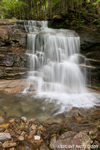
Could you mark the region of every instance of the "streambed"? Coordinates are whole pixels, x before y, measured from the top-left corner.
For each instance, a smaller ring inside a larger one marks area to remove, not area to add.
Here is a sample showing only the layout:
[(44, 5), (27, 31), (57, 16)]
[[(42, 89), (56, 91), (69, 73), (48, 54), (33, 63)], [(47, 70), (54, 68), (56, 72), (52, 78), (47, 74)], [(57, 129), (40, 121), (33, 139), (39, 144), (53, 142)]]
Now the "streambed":
[[(93, 124), (95, 120), (95, 123), (98, 122), (100, 123), (100, 103), (97, 104), (98, 106), (95, 105), (94, 107), (86, 109), (87, 108), (82, 108), (72, 107), (68, 112), (68, 110), (62, 113), (58, 113), (60, 108), (60, 105), (56, 105), (56, 101), (52, 102), (51, 100), (51, 102), (41, 98), (42, 99), (34, 97), (30, 94), (27, 94), (23, 95), (22, 93), (18, 94), (6, 94), (0, 93), (0, 123), (2, 123), (4, 121), (8, 122), (7, 121), (7, 120), (12, 118), (25, 116), (28, 119), (34, 118), (38, 119), (43, 122), (47, 120), (54, 122), (62, 122), (68, 120), (68, 122), (74, 122), (74, 123), (78, 121), (81, 122), (93, 122)], [(98, 101), (100, 100), (99, 98), (100, 98), (98, 94)]]

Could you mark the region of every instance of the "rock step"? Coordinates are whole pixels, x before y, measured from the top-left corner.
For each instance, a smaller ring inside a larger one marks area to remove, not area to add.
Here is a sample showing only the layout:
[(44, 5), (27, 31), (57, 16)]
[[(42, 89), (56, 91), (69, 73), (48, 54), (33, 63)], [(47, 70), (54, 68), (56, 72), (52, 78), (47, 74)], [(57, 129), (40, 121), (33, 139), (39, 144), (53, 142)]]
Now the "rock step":
[(84, 64), (81, 64), (78, 66), (87, 68), (92, 69), (100, 69), (100, 67), (88, 65)]
[(95, 92), (100, 91), (100, 87), (92, 85), (88, 85), (86, 86), (90, 89), (96, 90), (97, 91)]
[(18, 79), (22, 77), (23, 77), (23, 78), (27, 76), (27, 68), (15, 67), (0, 67), (0, 78), (11, 79)]
[(86, 59), (86, 64), (88, 65), (90, 65), (93, 66), (91, 65), (96, 66), (100, 66), (100, 60), (92, 59)]
[(96, 51), (88, 52), (86, 55), (86, 56), (88, 59), (92, 59), (95, 60), (93, 59), (98, 60), (100, 61), (100, 51), (98, 50)]
[(100, 66), (96, 67), (98, 66), (89, 66), (84, 64), (80, 64), (80, 67), (84, 68), (82, 69), (86, 68), (87, 72), (87, 76), (90, 83), (94, 86), (96, 85), (99, 86), (100, 84), (97, 83), (100, 83)]
[(23, 91), (27, 85), (25, 84), (27, 84), (26, 79), (20, 79), (14, 80), (10, 79), (12, 80), (1, 80), (0, 83), (0, 92), (9, 93), (17, 93)]
[(11, 67), (22, 67), (20, 68), (25, 67), (28, 65), (27, 56), (28, 55), (24, 54), (19, 53), (21, 54), (11, 53), (7, 53), (5, 54), (0, 54), (0, 66)]

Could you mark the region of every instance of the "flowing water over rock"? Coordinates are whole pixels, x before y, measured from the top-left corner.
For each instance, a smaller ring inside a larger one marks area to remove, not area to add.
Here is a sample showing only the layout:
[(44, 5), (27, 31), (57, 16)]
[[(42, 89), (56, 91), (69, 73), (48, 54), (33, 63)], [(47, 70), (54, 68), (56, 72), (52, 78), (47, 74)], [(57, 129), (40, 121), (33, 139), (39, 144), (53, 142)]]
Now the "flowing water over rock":
[(96, 103), (98, 101), (94, 93), (89, 93), (87, 89), (86, 88), (86, 69), (81, 67), (81, 64), (85, 64), (85, 60), (86, 61), (84, 56), (80, 55), (80, 38), (76, 32), (71, 30), (58, 29), (54, 29), (48, 28), (48, 22), (46, 21), (25, 21), (25, 26), (26, 32), (30, 32), (27, 37), (27, 55), (29, 56), (30, 62), (30, 70), (28, 76), (27, 83), (27, 87), (24, 91), (23, 93), (32, 92), (34, 91), (34, 87), (36, 87), (36, 92), (35, 96), (39, 99), (45, 99), (46, 103), (50, 102), (57, 103), (54, 105), (57, 105), (60, 113), (68, 110), (72, 108), (73, 107), (84, 107), (86, 108), (93, 107)]

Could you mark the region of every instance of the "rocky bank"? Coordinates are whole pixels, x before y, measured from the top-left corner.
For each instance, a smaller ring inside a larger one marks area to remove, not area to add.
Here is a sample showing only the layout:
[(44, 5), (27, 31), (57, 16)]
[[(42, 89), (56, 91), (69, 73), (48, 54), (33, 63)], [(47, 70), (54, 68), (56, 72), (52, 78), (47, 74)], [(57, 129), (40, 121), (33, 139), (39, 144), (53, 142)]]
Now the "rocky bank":
[[(40, 120), (34, 119), (26, 120), (28, 119), (24, 117), (18, 118), (13, 118), (5, 122), (1, 125), (0, 126), (0, 150), (63, 150), (61, 149), (66, 150), (70, 149), (73, 150), (73, 149), (77, 150), (81, 149), (82, 150), (93, 150), (91, 149), (99, 150), (100, 148), (100, 115), (100, 111), (97, 111), (93, 109), (83, 111), (85, 110), (74, 108), (68, 113), (67, 112), (67, 116), (65, 120), (59, 122), (59, 120), (55, 119), (55, 121), (52, 121), (52, 119), (48, 119), (43, 122), (38, 121)], [(87, 117), (87, 113), (90, 114), (90, 113), (94, 113), (95, 114), (92, 119), (89, 115)]]
[(28, 62), (27, 57), (25, 54), (26, 48), (26, 40), (27, 36), (24, 30), (22, 29), (18, 29), (18, 28), (15, 22), (17, 21), (15, 20), (9, 20), (5, 19), (7, 20), (0, 20), (0, 79), (16, 79), (27, 76), (26, 75), (27, 69), (28, 68), (27, 63)]

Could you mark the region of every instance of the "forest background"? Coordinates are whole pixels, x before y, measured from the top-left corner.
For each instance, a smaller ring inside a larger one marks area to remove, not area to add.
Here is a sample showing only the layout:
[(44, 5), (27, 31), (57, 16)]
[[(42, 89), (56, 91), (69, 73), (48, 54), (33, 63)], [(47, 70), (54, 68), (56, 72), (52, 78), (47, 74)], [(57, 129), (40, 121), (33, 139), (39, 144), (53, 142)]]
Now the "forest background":
[[(100, 0), (0, 0), (0, 18), (3, 19), (9, 19), (14, 18), (24, 20), (51, 20), (53, 19), (66, 20), (66, 24), (70, 24), (70, 26), (74, 26), (73, 25), (77, 26), (87, 24), (91, 26), (91, 24), (96, 26), (98, 29), (100, 26)], [(64, 25), (62, 24), (59, 25), (64, 28)]]

